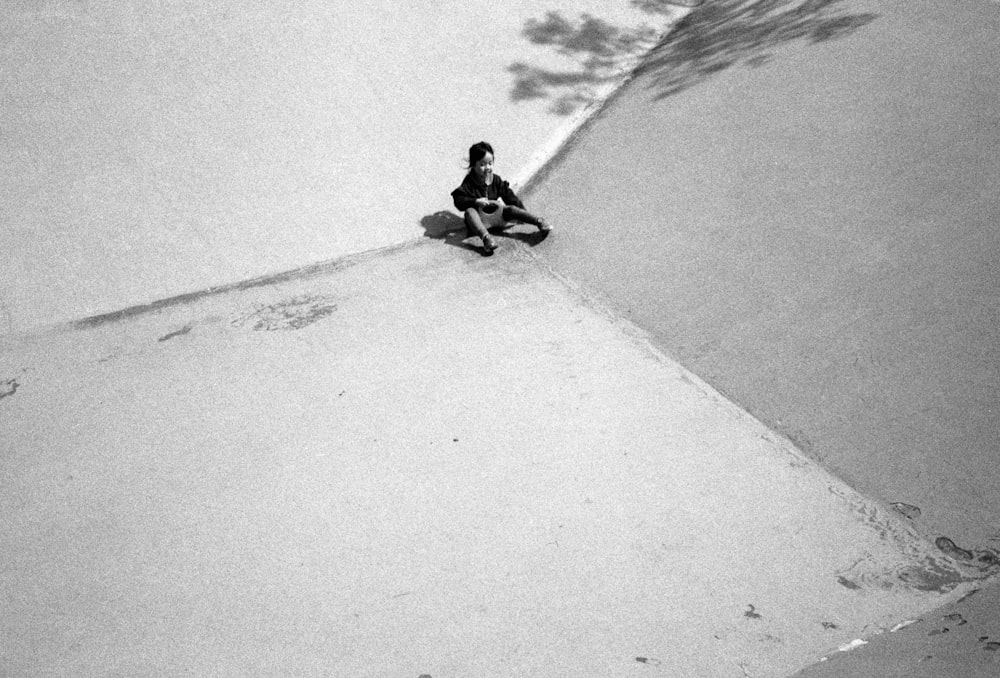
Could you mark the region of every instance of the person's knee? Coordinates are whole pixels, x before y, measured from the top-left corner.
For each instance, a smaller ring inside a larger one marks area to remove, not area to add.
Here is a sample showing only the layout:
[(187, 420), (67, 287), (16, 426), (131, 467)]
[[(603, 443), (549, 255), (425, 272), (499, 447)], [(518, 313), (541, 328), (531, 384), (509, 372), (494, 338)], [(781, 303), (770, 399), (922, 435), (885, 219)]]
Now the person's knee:
[(468, 208), (464, 214), (464, 222), (468, 231), (474, 234), (481, 234), (487, 230), (479, 214), (475, 208)]

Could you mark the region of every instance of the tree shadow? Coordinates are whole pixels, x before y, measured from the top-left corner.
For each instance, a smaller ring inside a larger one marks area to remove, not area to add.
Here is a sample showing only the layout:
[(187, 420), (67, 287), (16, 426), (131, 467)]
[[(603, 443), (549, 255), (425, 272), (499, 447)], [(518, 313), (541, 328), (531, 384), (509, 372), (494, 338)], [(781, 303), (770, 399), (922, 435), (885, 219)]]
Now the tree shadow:
[(652, 27), (628, 28), (619, 26), (588, 14), (582, 14), (578, 21), (570, 21), (557, 12), (549, 11), (542, 20), (528, 19), (522, 31), (531, 43), (554, 48), (560, 54), (577, 63), (580, 68), (559, 71), (541, 68), (517, 61), (507, 68), (515, 77), (510, 99), (516, 102), (548, 98), (552, 100), (550, 110), (560, 115), (568, 115), (599, 97), (599, 88), (614, 81), (619, 77), (625, 61), (655, 45), (659, 36)]
[[(470, 235), (463, 219), (452, 212), (443, 210), (421, 218), (420, 223), (425, 232), (425, 237), (442, 241), (446, 244), (466, 250), (484, 254), (483, 248), (465, 241), (476, 236)], [(517, 222), (512, 222), (505, 227), (494, 227), (489, 229), (490, 233), (494, 235), (519, 241), (530, 247), (534, 247), (546, 238), (548, 233), (535, 230), (526, 231), (527, 226), (523, 226)]]
[[(515, 77), (510, 96), (514, 102), (549, 99), (551, 112), (565, 116), (598, 100), (601, 87), (620, 78), (629, 61), (646, 52), (634, 73), (649, 78), (659, 102), (737, 64), (758, 68), (772, 61), (776, 49), (796, 41), (816, 44), (845, 37), (874, 21), (879, 15), (871, 13), (851, 13), (842, 7), (845, 0), (703, 0), (664, 37), (650, 26), (622, 27), (583, 13), (576, 22), (549, 11), (543, 20), (531, 19), (526, 22), (522, 33), (534, 44), (551, 47), (577, 64), (574, 69), (548, 70), (517, 61), (507, 68)], [(651, 16), (667, 16), (683, 2), (662, 0), (631, 0), (631, 4)]]

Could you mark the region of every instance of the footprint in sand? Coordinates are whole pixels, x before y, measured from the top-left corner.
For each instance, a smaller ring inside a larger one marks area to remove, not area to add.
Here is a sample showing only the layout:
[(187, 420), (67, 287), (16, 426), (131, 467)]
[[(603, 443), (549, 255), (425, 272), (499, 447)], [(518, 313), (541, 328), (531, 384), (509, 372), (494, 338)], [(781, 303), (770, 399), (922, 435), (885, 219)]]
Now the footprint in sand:
[(960, 548), (950, 539), (946, 537), (940, 537), (935, 540), (935, 544), (942, 552), (951, 557), (957, 559), (970, 561), (974, 558), (973, 553), (965, 549)]
[(951, 623), (956, 626), (960, 626), (964, 625), (968, 623), (961, 614), (956, 613), (954, 614), (950, 614), (943, 617), (943, 620), (947, 621)]
[(919, 507), (901, 502), (896, 502), (889, 504), (893, 509), (908, 519), (915, 520), (920, 517), (921, 511)]

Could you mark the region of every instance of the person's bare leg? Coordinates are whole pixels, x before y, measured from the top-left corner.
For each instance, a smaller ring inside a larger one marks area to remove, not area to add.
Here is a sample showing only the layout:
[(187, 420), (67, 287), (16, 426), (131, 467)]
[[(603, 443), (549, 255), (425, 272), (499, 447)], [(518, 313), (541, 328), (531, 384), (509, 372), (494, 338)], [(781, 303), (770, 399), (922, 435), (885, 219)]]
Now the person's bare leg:
[(537, 216), (522, 208), (514, 206), (506, 206), (503, 215), (504, 219), (521, 221), (527, 223), (537, 226), (539, 230), (547, 232), (552, 230), (552, 226), (547, 223), (545, 219)]
[(496, 243), (493, 239), (478, 212), (475, 208), (470, 208), (465, 211), (464, 217), (467, 228), (482, 239), (484, 249), (487, 254), (491, 254), (497, 247)]

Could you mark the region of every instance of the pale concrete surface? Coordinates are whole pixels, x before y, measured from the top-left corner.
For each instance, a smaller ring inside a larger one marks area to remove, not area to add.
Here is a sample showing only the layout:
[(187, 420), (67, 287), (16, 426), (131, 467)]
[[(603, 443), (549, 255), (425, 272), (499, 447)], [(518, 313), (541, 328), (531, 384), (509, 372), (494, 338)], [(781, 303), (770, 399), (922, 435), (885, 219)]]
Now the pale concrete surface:
[[(543, 5), (525, 0), (368, 1), (359, 3), (306, 0), (289, 4), (247, 0), (196, 1), (190, 0), (11, 0), (0, 8), (0, 297), (0, 333), (15, 332), (296, 267), (419, 237), (419, 219), (448, 205), (447, 195), (463, 177), (463, 158), (470, 144), (485, 138), (496, 144), (498, 165), (506, 179), (525, 177), (572, 119), (549, 110), (547, 101), (514, 100), (511, 67), (520, 62), (546, 68), (578, 68), (571, 53), (559, 54), (528, 39), (524, 28), (550, 11), (575, 22), (581, 12), (614, 24), (668, 26), (674, 14), (642, 11), (625, 0), (554, 0)], [(630, 57), (615, 53), (619, 65), (626, 66)]]
[(113, 322), (3, 340), (0, 362), (0, 605), (0, 672), (7, 676), (206, 675), (493, 676), (784, 676), (851, 641), (920, 615), (976, 586), (981, 571), (945, 557), (886, 507), (859, 495), (651, 346), (644, 335), (550, 276), (521, 242), (488, 260), (471, 251), (427, 243), (355, 258), (296, 280), (223, 294)]
[(560, 238), (543, 249), (545, 259), (651, 333), (657, 346), (801, 446), (803, 450), (867, 495), (916, 507), (915, 525), (933, 539), (946, 536), (968, 551), (1000, 554), (1000, 416), (1000, 280), (996, 263), (1000, 255), (1000, 4), (983, 0), (918, 0), (823, 2), (718, 0), (696, 11), (643, 65), (642, 72), (602, 113), (529, 196), (532, 206), (563, 228)]

